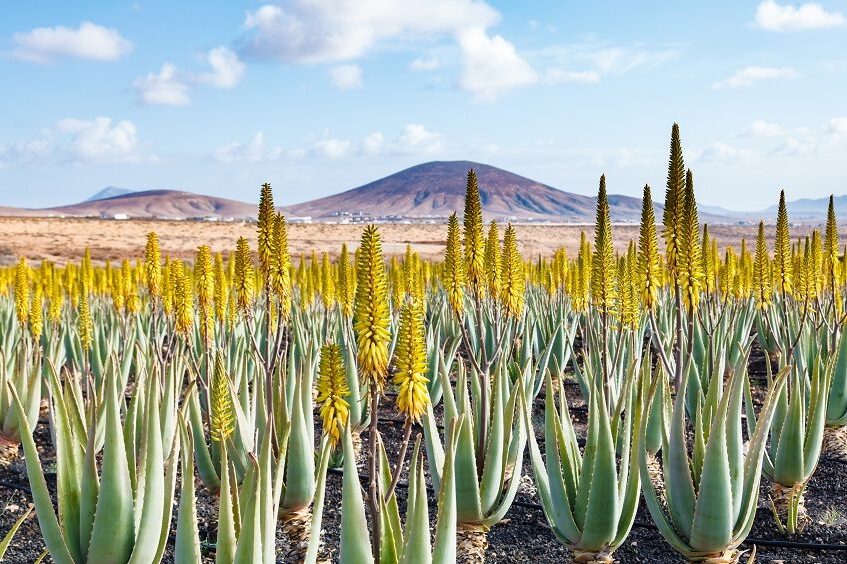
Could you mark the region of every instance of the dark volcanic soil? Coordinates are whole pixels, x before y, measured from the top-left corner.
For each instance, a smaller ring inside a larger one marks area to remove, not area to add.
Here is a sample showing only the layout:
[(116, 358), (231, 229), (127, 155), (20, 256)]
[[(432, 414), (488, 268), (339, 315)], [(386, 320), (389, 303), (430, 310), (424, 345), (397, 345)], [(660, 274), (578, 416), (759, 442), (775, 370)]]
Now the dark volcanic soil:
[[(841, 550), (824, 550), (802, 546), (786, 547), (757, 545), (757, 562), (814, 563), (847, 563), (847, 507), (843, 487), (847, 464), (824, 457), (807, 490), (805, 502), (813, 522), (804, 532), (789, 539), (781, 535), (775, 525), (770, 509), (761, 500), (750, 540), (839, 545)], [(533, 562), (537, 564), (566, 562), (568, 558), (567, 550), (555, 539), (538, 504), (537, 496), (522, 491), (503, 521), (489, 532), (488, 563)], [(632, 533), (615, 554), (621, 563), (648, 563), (683, 562), (656, 530), (642, 501)], [(0, 517), (0, 537), (4, 534), (31, 502), (23, 459), (19, 458), (10, 468), (0, 471), (0, 507), (8, 506)], [(323, 529), (324, 544), (337, 562), (340, 532), (341, 476), (337, 470), (328, 476)], [(44, 549), (34, 512), (22, 527), (6, 555), (5, 562), (28, 563), (35, 561)], [(217, 502), (197, 480), (200, 540), (204, 551), (204, 561), (213, 562)], [(43, 420), (36, 432), (49, 487), (55, 491), (54, 459), (48, 430)], [(402, 426), (387, 420), (380, 427), (391, 461), (396, 460), (402, 436)], [(581, 428), (585, 413), (578, 408), (584, 405), (575, 386), (567, 386), (567, 393), (575, 409), (572, 413)], [(542, 440), (539, 424), (543, 419), (543, 402), (535, 401), (534, 412), (537, 437)], [(282, 553), (287, 544), (279, 527), (277, 539), (278, 552)], [(388, 419), (397, 416), (390, 405), (383, 412)], [(398, 486), (402, 512), (406, 489)], [(523, 475), (531, 474), (529, 460), (524, 459)], [(763, 477), (762, 500), (766, 500), (767, 479)], [(172, 526), (171, 549), (176, 525), (175, 515)], [(435, 518), (436, 507), (430, 506), (431, 519)], [(171, 562), (173, 556), (169, 553), (164, 561)], [(752, 549), (749, 542), (741, 548)]]

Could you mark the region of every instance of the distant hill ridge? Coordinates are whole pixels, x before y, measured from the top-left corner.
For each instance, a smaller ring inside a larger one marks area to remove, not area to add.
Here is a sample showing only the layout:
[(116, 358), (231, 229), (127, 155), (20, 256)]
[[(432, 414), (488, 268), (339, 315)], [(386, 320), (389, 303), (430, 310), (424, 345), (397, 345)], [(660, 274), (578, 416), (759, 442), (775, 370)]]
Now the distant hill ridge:
[[(428, 162), (408, 168), (361, 186), (332, 195), (279, 209), (291, 217), (309, 217), (317, 221), (356, 221), (374, 219), (442, 219), (454, 212), (461, 213), (464, 207), (467, 171), (476, 170), (485, 219), (507, 221), (543, 221), (592, 224), (594, 220), (596, 197), (563, 191), (512, 172), (482, 163), (464, 160)], [(81, 203), (44, 209), (27, 209), (0, 207), (0, 215), (43, 216), (111, 217), (126, 215), (130, 217), (171, 219), (204, 217), (244, 219), (257, 217), (257, 204), (177, 190), (160, 189), (137, 191), (109, 185)], [(700, 209), (700, 221), (711, 223), (757, 222), (761, 218), (772, 222), (776, 214), (776, 205), (759, 212), (737, 212), (720, 207), (703, 205)], [(818, 221), (825, 220), (828, 198), (796, 200), (787, 204), (792, 221)], [(612, 221), (638, 223), (641, 210), (641, 198), (611, 194), (609, 199)], [(847, 195), (834, 198), (839, 218), (847, 218)], [(657, 215), (661, 213), (662, 205), (655, 204)]]
[[(377, 217), (402, 216), (411, 218), (444, 217), (463, 210), (467, 172), (473, 168), (477, 175), (484, 215), (486, 219), (513, 219), (576, 222), (592, 222), (594, 217), (596, 198), (563, 191), (508, 171), (488, 165), (469, 161), (435, 161), (414, 166), (378, 180), (350, 190), (286, 208), (291, 215), (326, 219), (356, 213)], [(641, 200), (628, 196), (616, 195), (610, 197), (611, 216), (614, 221), (637, 221), (640, 216)]]

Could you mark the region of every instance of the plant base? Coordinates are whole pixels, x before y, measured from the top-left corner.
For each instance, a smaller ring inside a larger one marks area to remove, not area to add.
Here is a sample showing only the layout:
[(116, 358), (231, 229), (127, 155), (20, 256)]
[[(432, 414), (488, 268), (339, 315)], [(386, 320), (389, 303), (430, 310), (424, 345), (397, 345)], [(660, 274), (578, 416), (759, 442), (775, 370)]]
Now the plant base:
[(480, 525), (459, 523), (457, 527), (457, 564), (479, 564), (485, 562), (485, 553), (488, 546), (487, 535), (487, 528)]
[(824, 431), (822, 447), (822, 452), (831, 457), (840, 460), (847, 460), (847, 425), (840, 427), (825, 427)]
[(7, 468), (18, 458), (19, 447), (18, 443), (9, 440), (1, 436), (0, 437), (0, 468)]
[[(774, 511), (782, 526), (786, 528), (789, 533), (801, 532), (810, 521), (807, 509), (805, 507), (805, 499), (803, 493), (806, 484), (797, 484), (792, 487), (786, 486), (774, 481), (771, 490), (771, 500)], [(791, 519), (792, 507), (796, 507), (796, 519)]]
[(742, 552), (735, 549), (729, 549), (721, 553), (717, 553), (713, 555), (709, 555), (690, 560), (692, 562), (698, 562), (706, 564), (735, 564), (739, 562)]
[(572, 562), (582, 564), (613, 564), (615, 561), (610, 551), (604, 550), (597, 552), (581, 551), (574, 548)]
[(361, 457), (361, 453), (363, 444), (360, 432), (355, 430), (351, 432), (352, 438), (353, 450), (357, 464)]
[(647, 465), (651, 483), (659, 500), (665, 505), (665, 487), (662, 464), (658, 457), (648, 453)]
[[(310, 509), (308, 508), (302, 510), (283, 513), (281, 517), (283, 532), (286, 537), (289, 541), (289, 546), (284, 555), (284, 562), (300, 563), (304, 562), (310, 540), (311, 532), (311, 524), (312, 514)], [(327, 560), (321, 560), (319, 556), (318, 562), (329, 561)]]

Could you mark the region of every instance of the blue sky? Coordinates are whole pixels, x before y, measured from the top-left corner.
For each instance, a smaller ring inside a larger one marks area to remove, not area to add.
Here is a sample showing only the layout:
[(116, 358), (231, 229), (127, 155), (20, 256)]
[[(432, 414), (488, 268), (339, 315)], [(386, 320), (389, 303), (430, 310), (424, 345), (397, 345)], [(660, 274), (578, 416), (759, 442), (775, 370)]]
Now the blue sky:
[(291, 204), (344, 190), (424, 161), (468, 159), (497, 165), (568, 191), (594, 194), (600, 174), (606, 173), (610, 192), (639, 195), (645, 182), (658, 192), (664, 187), (669, 131), (674, 120), (681, 124), (686, 162), (693, 170), (700, 202), (737, 209), (761, 209), (774, 203), (781, 187), (791, 199), (847, 193), (843, 160), (847, 146), (847, 0), (806, 3), (784, 0), (699, 2), (407, 0), (292, 0), (277, 2), (142, 2), (41, 2), (8, 4), (0, 21), (0, 188), (0, 205), (42, 207), (78, 201), (109, 185), (139, 189), (174, 188), (253, 201), (262, 182), (272, 181), (279, 204)]

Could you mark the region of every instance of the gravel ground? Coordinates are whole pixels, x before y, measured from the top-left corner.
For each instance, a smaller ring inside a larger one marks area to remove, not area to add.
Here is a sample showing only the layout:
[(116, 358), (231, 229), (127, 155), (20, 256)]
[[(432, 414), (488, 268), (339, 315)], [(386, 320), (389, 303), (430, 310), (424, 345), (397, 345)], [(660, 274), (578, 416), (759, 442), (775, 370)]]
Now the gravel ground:
[[(760, 503), (750, 538), (768, 541), (791, 541), (795, 543), (832, 544), (842, 546), (842, 550), (825, 550), (797, 547), (757, 546), (757, 561), (761, 563), (847, 563), (847, 505), (844, 494), (843, 481), (847, 464), (824, 457), (807, 490), (806, 503), (812, 522), (803, 532), (789, 539), (779, 534), (769, 507)], [(490, 530), (487, 561), (494, 563), (533, 562), (538, 564), (568, 561), (567, 551), (556, 539), (547, 524), (536, 496), (522, 490), (504, 520)], [(656, 530), (642, 501), (632, 533), (615, 554), (621, 563), (660, 563), (683, 562)], [(5, 533), (31, 502), (24, 461), (20, 457), (8, 468), (0, 471), (0, 507), (7, 507), (0, 517), (0, 535)], [(337, 471), (328, 476), (323, 531), (325, 549), (337, 562), (340, 534), (341, 476)], [(24, 523), (6, 555), (5, 562), (26, 563), (35, 561), (44, 550), (35, 513)], [(197, 480), (199, 529), (205, 561), (213, 563), (217, 502)], [(55, 492), (54, 458), (46, 421), (42, 420), (35, 433), (50, 490)], [(380, 427), (390, 458), (395, 461), (400, 447), (402, 429), (399, 425), (386, 420)], [(567, 386), (567, 392), (579, 432), (583, 424), (584, 412), (579, 408), (584, 405), (575, 386)], [(539, 424), (543, 419), (543, 403), (536, 400), (534, 412), (537, 437), (542, 440)], [(165, 561), (172, 562), (171, 550), (176, 526), (174, 517), (170, 546)], [(287, 544), (279, 528), (278, 552), (282, 553)], [(761, 500), (767, 500), (768, 482), (763, 476)], [(524, 459), (523, 475), (531, 474), (529, 460)], [(403, 510), (405, 488), (399, 487), (398, 492)], [(394, 411), (387, 407), (383, 413), (392, 418)], [(431, 506), (431, 518), (435, 519), (435, 507)], [(742, 549), (753, 548), (748, 542)]]

